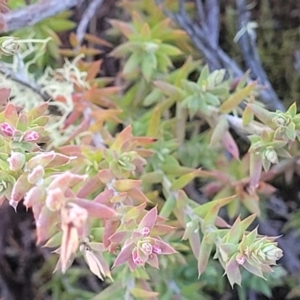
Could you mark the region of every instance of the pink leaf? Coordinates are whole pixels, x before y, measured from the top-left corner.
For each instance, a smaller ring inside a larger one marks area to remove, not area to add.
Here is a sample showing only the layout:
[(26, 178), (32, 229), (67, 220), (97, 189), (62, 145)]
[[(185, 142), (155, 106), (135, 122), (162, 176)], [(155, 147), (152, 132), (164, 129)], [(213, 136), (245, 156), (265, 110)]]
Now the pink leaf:
[(149, 265), (155, 268), (159, 269), (159, 265), (158, 258), (156, 254), (151, 254), (148, 259), (147, 262)]
[(42, 153), (44, 152), (39, 153), (35, 156), (30, 159), (26, 164), (25, 168), (28, 169), (32, 169), (40, 165), (41, 166), (46, 167), (53, 159), (55, 155), (55, 152), (53, 151), (49, 152)]
[(133, 188), (131, 189), (130, 189), (127, 193), (129, 197), (133, 199), (137, 202), (140, 203), (149, 202), (149, 200), (142, 191), (138, 188)]
[(114, 234), (119, 226), (119, 222), (117, 222), (107, 219), (109, 220), (105, 220), (105, 225), (103, 237), (103, 243), (106, 248), (111, 244), (111, 242), (109, 238)]
[(4, 113), (4, 119), (9, 121), (11, 124), (16, 125), (18, 119), (18, 115), (17, 110), (14, 104), (10, 102), (7, 103)]
[(55, 176), (55, 178), (50, 184), (48, 187), (49, 191), (51, 189), (59, 188), (63, 190), (64, 192), (69, 187), (75, 186), (77, 184), (86, 180), (86, 176), (85, 176), (74, 174), (68, 171), (65, 172)]
[(160, 239), (155, 239), (155, 246), (159, 248), (161, 250), (161, 254), (163, 254), (167, 255), (177, 253), (177, 251), (172, 247), (168, 244), (162, 240)]
[[(49, 210), (46, 206), (38, 208), (37, 206), (37, 211), (34, 215), (36, 220), (37, 238), (37, 242), (38, 244), (46, 240), (51, 236), (52, 236), (55, 229), (56, 228), (52, 226), (58, 222), (58, 218), (57, 213), (49, 211)], [(36, 216), (39, 210), (40, 210), (40, 212), (36, 218)]]
[(82, 186), (77, 193), (77, 197), (80, 198), (85, 198), (94, 192), (102, 186), (102, 185), (97, 175), (93, 177), (88, 179)]
[(70, 201), (72, 202), (87, 210), (90, 217), (94, 217), (104, 219), (109, 219), (114, 218), (118, 216), (118, 214), (116, 211), (109, 207), (100, 203), (84, 199), (80, 199), (75, 199)]
[(106, 184), (110, 182), (114, 179), (114, 175), (112, 173), (109, 169), (103, 169), (105, 170), (100, 170), (98, 173), (98, 175), (102, 183)]
[(31, 188), (32, 184), (29, 183), (27, 179), (28, 174), (27, 173), (23, 173), (17, 180), (13, 187), (11, 195), (11, 200), (18, 202), (22, 200), (25, 195), (29, 190)]
[(130, 243), (124, 246), (123, 247), (117, 257), (113, 265), (113, 267), (115, 267), (122, 264), (126, 262), (131, 258), (132, 258), (132, 252), (135, 246), (131, 241)]
[(129, 231), (119, 231), (113, 234), (109, 239), (111, 242), (116, 243), (122, 243), (126, 240), (131, 236), (132, 232), (128, 230)]
[(149, 228), (151, 230), (156, 222), (157, 216), (157, 208), (156, 206), (149, 211), (148, 211), (141, 221), (138, 227), (138, 231), (140, 231), (145, 227)]
[(111, 189), (107, 189), (105, 190), (98, 195), (94, 200), (95, 203), (109, 204), (110, 203), (110, 199), (113, 197), (114, 191)]
[(39, 203), (43, 201), (46, 195), (44, 187), (40, 186), (35, 186), (29, 190), (26, 194), (24, 198), (24, 204), (27, 209), (33, 206), (37, 203)]
[(239, 159), (239, 150), (231, 134), (227, 131), (223, 136), (221, 140), (221, 141), (223, 145), (226, 149), (235, 159)]

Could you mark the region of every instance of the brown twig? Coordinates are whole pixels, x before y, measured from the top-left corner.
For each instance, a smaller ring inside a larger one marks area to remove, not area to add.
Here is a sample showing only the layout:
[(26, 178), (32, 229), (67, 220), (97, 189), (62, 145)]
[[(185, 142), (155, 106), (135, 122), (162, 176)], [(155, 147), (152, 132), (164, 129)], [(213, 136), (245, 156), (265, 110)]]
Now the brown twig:
[(41, 21), (42, 20), (57, 14), (74, 6), (75, 6), (81, 2), (81, 0), (43, 0), (35, 4), (30, 5), (18, 10), (12, 11), (8, 13), (3, 15), (6, 24), (6, 28), (0, 31), (2, 33), (11, 31), (28, 26), (31, 26)]
[(88, 6), (86, 10), (84, 12), (81, 19), (76, 31), (77, 41), (78, 39), (79, 44), (81, 44), (83, 40), (85, 34), (89, 23), (90, 21), (96, 13), (98, 8), (101, 6), (104, 0), (93, 0)]

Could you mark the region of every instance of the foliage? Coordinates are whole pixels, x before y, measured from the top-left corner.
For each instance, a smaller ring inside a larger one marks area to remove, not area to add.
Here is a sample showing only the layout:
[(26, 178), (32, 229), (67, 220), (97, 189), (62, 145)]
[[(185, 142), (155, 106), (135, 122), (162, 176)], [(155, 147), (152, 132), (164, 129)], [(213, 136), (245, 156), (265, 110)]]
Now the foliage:
[[(100, 53), (93, 49), (81, 48), (74, 35), (70, 35), (71, 49), (62, 49), (61, 54), (75, 57), (72, 61), (66, 60), (61, 67), (47, 67), (38, 78), (29, 70), (30, 60), (36, 49), (28, 54), (21, 44), (35, 43), (41, 39), (52, 37), (54, 44), (47, 44), (47, 54), (56, 57), (59, 40), (55, 32), (73, 27), (66, 13), (39, 24), (35, 27), (37, 41), (7, 36), (0, 38), (0, 52), (2, 57), (20, 55), (26, 66), (26, 76), (36, 81), (52, 100), (46, 103), (39, 95), (32, 95), (31, 102), (18, 84), (6, 78), (0, 89), (0, 164), (1, 170), (0, 189), (1, 203), (7, 200), (16, 209), (22, 204), (32, 210), (36, 224), (37, 243), (52, 249), (59, 257), (55, 270), (70, 274), (70, 283), (65, 283), (57, 273), (43, 289), (50, 290), (57, 299), (70, 299), (61, 291), (69, 284), (73, 285), (81, 275), (76, 263), (84, 259), (91, 272), (108, 285), (92, 299), (148, 299), (173, 299), (178, 294), (184, 299), (208, 298), (212, 289), (221, 294), (225, 288), (225, 281), (219, 278), (223, 269), (231, 286), (239, 285), (240, 298), (245, 299), (244, 284), (254, 289), (259, 281), (259, 291), (268, 296), (272, 294), (269, 285), (259, 279), (241, 280), (251, 274), (263, 279), (271, 277), (272, 268), (284, 254), (273, 237), (261, 235), (254, 223), (261, 213), (261, 195), (271, 195), (275, 188), (263, 178), (275, 168), (297, 156), (300, 137), (300, 117), (295, 103), (285, 112), (270, 112), (254, 99), (259, 91), (256, 82), (247, 83), (248, 73), (236, 83), (224, 70), (211, 71), (200, 61), (194, 60), (188, 51), (186, 35), (161, 15), (143, 13), (139, 3), (122, 2), (131, 14), (131, 21), (110, 20), (113, 29), (107, 34), (122, 36), (123, 41), (110, 52), (110, 56), (120, 59), (121, 71), (114, 79), (98, 77), (102, 60), (85, 61), (82, 54), (93, 55)], [(204, 204), (191, 197), (185, 187), (194, 181), (200, 181)], [(242, 154), (232, 132), (232, 128), (250, 143), (246, 153)], [(91, 292), (74, 290), (72, 295), (90, 300)], [(109, 42), (86, 35), (86, 38), (98, 45), (111, 46)], [(151, 13), (155, 2), (149, 1), (145, 10)], [(279, 285), (285, 272), (281, 269), (277, 278)], [(59, 108), (57, 115), (49, 113), (53, 107)], [(44, 57), (42, 66), (51, 61)], [(24, 30), (19, 36), (28, 34)]]

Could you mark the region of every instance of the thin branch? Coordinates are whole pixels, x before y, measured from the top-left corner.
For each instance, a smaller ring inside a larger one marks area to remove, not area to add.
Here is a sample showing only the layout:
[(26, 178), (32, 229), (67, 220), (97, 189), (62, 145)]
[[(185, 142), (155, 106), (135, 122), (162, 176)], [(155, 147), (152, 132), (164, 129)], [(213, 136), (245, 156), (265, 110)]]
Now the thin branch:
[[(256, 38), (255, 31), (248, 28), (250, 21), (250, 13), (247, 7), (246, 0), (236, 0), (237, 11), (238, 19), (238, 30), (243, 32), (238, 41), (246, 64), (261, 85), (265, 87), (264, 91), (262, 93), (264, 97), (264, 102), (267, 106), (271, 106), (277, 102), (280, 103), (277, 95), (273, 89), (263, 68), (261, 63), (257, 49), (256, 42)], [(265, 91), (268, 90), (268, 92)], [(277, 108), (280, 109), (280, 107)]]
[(77, 28), (76, 35), (79, 42), (79, 44), (81, 44), (83, 40), (85, 34), (89, 23), (90, 21), (96, 13), (98, 8), (101, 6), (104, 0), (93, 0), (86, 9), (83, 14), (80, 22)]
[(205, 24), (205, 13), (203, 4), (202, 0), (196, 0), (197, 13), (200, 20), (199, 20), (201, 24)]
[(42, 97), (45, 101), (49, 101), (51, 98), (47, 93), (43, 92), (41, 87), (33, 81), (28, 78), (29, 77), (24, 76), (24, 74), (15, 72), (8, 66), (4, 63), (0, 61), (0, 73), (4, 74), (6, 77), (30, 89)]
[(220, 19), (220, 1), (218, 0), (208, 0), (210, 1), (206, 1), (206, 11), (207, 15), (206, 20), (206, 26), (208, 30), (209, 34), (207, 36), (211, 43), (213, 45), (217, 46), (218, 44), (219, 39)]
[(6, 29), (1, 31), (1, 33), (16, 30), (28, 26), (32, 26), (46, 18), (50, 17), (79, 4), (82, 0), (43, 0), (37, 3), (27, 6), (19, 10), (12, 11), (8, 13), (3, 15), (4, 16), (4, 20), (6, 24)]

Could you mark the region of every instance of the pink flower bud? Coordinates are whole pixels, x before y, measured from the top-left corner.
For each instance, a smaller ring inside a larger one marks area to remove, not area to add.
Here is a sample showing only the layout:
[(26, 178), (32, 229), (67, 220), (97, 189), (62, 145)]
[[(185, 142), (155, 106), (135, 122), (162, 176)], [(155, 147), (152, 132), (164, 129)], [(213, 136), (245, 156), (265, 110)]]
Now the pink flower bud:
[(54, 189), (52, 189), (48, 190), (47, 195), (45, 202), (46, 202), (46, 206), (52, 211), (57, 211), (61, 208), (65, 201), (65, 198), (63, 192), (58, 188)]
[(142, 265), (144, 264), (141, 258), (138, 256), (137, 249), (135, 248), (132, 253), (132, 257), (134, 264), (138, 265)]
[(237, 263), (241, 265), (243, 265), (245, 263), (246, 259), (244, 255), (240, 253), (238, 255), (237, 253), (236, 259)]
[(29, 183), (34, 184), (38, 183), (38, 181), (42, 180), (42, 179), (44, 175), (44, 168), (40, 165), (36, 167), (29, 173), (28, 177), (28, 181)]
[(29, 142), (33, 142), (38, 140), (39, 139), (39, 135), (38, 132), (32, 130), (27, 132), (26, 132), (23, 138), (25, 141)]
[(11, 155), (7, 160), (9, 164), (9, 169), (12, 171), (18, 171), (22, 169), (25, 163), (25, 161), (26, 159), (24, 154), (19, 152), (11, 152)]
[(153, 251), (152, 245), (148, 242), (144, 242), (140, 245), (142, 246), (140, 247), (143, 252), (147, 255), (150, 255)]
[(7, 136), (11, 137), (13, 136), (15, 132), (15, 128), (6, 122), (2, 123), (1, 122), (0, 127), (1, 131)]
[(147, 227), (143, 227), (140, 231), (143, 235), (145, 237), (149, 236), (150, 233), (150, 229)]
[(154, 245), (152, 247), (152, 253), (158, 254), (162, 254), (162, 252), (161, 248), (158, 247)]

